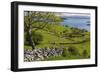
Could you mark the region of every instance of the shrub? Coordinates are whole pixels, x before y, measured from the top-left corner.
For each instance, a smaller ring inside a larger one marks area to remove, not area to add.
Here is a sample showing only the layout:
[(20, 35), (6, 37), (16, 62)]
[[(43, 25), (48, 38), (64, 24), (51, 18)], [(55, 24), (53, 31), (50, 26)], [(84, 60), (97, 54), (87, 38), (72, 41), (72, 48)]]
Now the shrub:
[(83, 50), (83, 54), (82, 52), (83, 56), (83, 57), (87, 57), (88, 55), (87, 50)]
[(65, 57), (68, 55), (68, 52), (66, 48), (63, 48), (63, 51), (62, 56)]
[(78, 55), (79, 53), (76, 47), (72, 46), (71, 45), (68, 49), (68, 52), (72, 55)]

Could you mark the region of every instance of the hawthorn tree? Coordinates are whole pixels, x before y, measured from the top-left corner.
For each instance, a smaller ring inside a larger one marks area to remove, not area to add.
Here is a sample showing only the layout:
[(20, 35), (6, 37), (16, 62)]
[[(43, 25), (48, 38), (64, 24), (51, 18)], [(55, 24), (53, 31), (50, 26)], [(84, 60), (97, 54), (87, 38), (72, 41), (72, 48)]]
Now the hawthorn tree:
[(35, 49), (35, 42), (33, 38), (32, 40), (32, 31), (34, 31), (34, 32), (39, 29), (47, 29), (50, 25), (55, 24), (53, 25), (57, 24), (58, 25), (60, 21), (61, 23), (62, 19), (55, 14), (57, 13), (49, 12), (44, 12), (30, 11), (25, 11), (24, 14), (24, 33), (25, 31), (28, 37), (28, 41), (29, 43), (32, 47), (32, 49)]

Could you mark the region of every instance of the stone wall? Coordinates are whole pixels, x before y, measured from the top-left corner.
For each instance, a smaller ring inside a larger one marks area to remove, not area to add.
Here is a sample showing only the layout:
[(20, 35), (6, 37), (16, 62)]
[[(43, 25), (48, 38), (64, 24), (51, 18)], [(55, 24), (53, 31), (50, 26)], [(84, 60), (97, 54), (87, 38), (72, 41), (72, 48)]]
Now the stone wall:
[(27, 62), (38, 61), (42, 61), (48, 59), (49, 57), (60, 56), (61, 56), (63, 52), (63, 48), (37, 48), (39, 49), (29, 50), (24, 50), (24, 61)]

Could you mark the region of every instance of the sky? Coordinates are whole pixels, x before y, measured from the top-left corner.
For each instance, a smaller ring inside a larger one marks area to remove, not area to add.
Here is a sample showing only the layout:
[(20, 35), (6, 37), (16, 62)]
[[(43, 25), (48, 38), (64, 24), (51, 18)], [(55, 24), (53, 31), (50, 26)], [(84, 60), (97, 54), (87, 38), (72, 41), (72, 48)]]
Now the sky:
[(90, 16), (90, 14), (88, 13), (78, 13), (66, 12), (67, 13), (64, 12), (62, 13), (56, 13), (57, 16)]
[[(88, 13), (79, 13), (67, 12), (56, 12), (55, 15), (60, 16), (89, 16), (90, 18), (90, 14)], [(24, 12), (24, 16), (25, 15), (28, 13)]]

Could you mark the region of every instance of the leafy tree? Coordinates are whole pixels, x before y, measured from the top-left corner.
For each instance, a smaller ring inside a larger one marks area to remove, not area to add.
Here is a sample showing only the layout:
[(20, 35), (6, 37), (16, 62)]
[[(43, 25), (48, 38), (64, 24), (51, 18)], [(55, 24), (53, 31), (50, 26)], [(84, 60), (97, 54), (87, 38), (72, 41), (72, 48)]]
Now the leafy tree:
[(87, 32), (89, 32), (85, 29), (81, 29), (81, 31), (82, 33)]
[(35, 12), (31, 11), (25, 11), (24, 14), (24, 33), (25, 31), (27, 35), (29, 40), (29, 43), (32, 47), (32, 49), (35, 49), (35, 42), (33, 38), (32, 40), (32, 31), (34, 31), (34, 32), (39, 29), (46, 29), (44, 28), (48, 27), (48, 25), (55, 24), (60, 24), (58, 23), (62, 21), (62, 19), (57, 16), (56, 15), (56, 14), (52, 12), (53, 13), (49, 12), (39, 12), (33, 11)]

